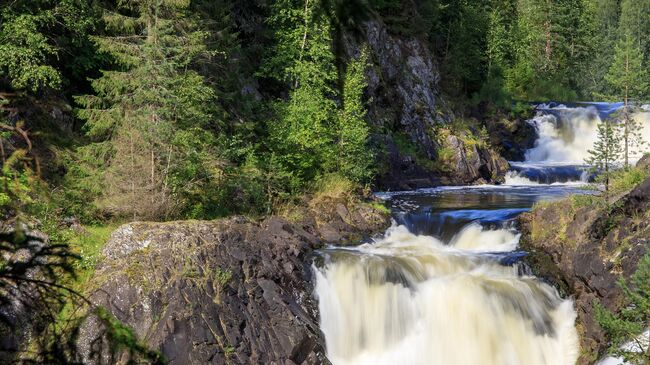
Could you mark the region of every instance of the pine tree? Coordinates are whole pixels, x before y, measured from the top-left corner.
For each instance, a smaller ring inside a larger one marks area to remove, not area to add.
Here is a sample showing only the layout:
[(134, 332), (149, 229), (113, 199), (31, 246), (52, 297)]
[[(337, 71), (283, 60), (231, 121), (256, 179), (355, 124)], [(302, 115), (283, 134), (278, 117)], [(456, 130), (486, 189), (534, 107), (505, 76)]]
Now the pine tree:
[(624, 107), (622, 111), (622, 139), (624, 151), (624, 163), (626, 167), (629, 166), (629, 155), (632, 149), (641, 147), (644, 142), (641, 137), (641, 131), (642, 127), (635, 119), (631, 117), (631, 109), (630, 101), (641, 99), (648, 90), (646, 70), (643, 67), (643, 55), (631, 36), (628, 33), (619, 43), (616, 48), (613, 62), (608, 73), (605, 78), (607, 82), (611, 85), (615, 97), (623, 98), (624, 103)]
[(608, 201), (610, 175), (616, 163), (619, 159), (621, 154), (620, 139), (613, 124), (611, 122), (609, 118), (606, 118), (598, 124), (598, 139), (595, 144), (593, 149), (589, 151), (590, 157), (586, 159), (586, 163), (599, 170), (602, 174), (605, 185), (605, 199)]
[(618, 37), (619, 5), (618, 0), (583, 0), (584, 9), (580, 18), (580, 30), (585, 47), (581, 49), (581, 54), (578, 61), (578, 78), (576, 86), (586, 98), (596, 98), (607, 93), (608, 84), (602, 82), (612, 62), (613, 55), (611, 51), (611, 45), (616, 43)]
[[(100, 50), (112, 56), (118, 66), (113, 70), (102, 71), (102, 77), (91, 82), (96, 94), (75, 98), (83, 107), (77, 114), (86, 121), (87, 134), (99, 143), (89, 147), (104, 149), (105, 166), (99, 171), (104, 181), (104, 194), (99, 203), (112, 214), (127, 215), (137, 218), (159, 218), (167, 216), (176, 208), (181, 209), (185, 206), (183, 200), (201, 185), (219, 173), (218, 163), (188, 158), (196, 154), (196, 147), (210, 148), (213, 143), (211, 135), (205, 130), (212, 118), (210, 107), (215, 96), (199, 74), (191, 70), (192, 62), (205, 52), (205, 33), (198, 30), (193, 18), (186, 13), (189, 1), (167, 0), (139, 0), (120, 3), (116, 9), (105, 10), (103, 18), (109, 35), (93, 38)], [(194, 170), (196, 175), (188, 174), (187, 169)], [(193, 141), (204, 141), (198, 147)], [(213, 153), (198, 153), (204, 157)], [(192, 163), (198, 163), (204, 167), (195, 167)]]
[(619, 24), (619, 36), (623, 39), (629, 36), (632, 38), (634, 46), (645, 56), (644, 59), (650, 56), (650, 41), (648, 35), (650, 32), (650, 0), (621, 0), (621, 6)]
[[(620, 356), (629, 364), (635, 364), (642, 365), (650, 363), (650, 345), (641, 338), (643, 331), (647, 330), (650, 320), (650, 254), (646, 254), (639, 262), (637, 269), (631, 278), (630, 282), (620, 279), (619, 284), (623, 290), (626, 299), (631, 305), (623, 308), (619, 314), (612, 313), (599, 304), (596, 305), (596, 318), (599, 324), (609, 335), (611, 339), (611, 346), (610, 350), (615, 356)], [(630, 341), (632, 346), (626, 345)]]

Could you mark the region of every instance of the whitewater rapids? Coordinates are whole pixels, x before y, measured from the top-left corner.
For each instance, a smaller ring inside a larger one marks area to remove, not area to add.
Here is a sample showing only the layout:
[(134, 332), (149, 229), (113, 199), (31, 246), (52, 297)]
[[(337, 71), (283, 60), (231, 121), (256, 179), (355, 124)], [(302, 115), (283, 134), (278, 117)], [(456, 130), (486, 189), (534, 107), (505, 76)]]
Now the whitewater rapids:
[(519, 235), (507, 229), (486, 230), (477, 224), (469, 224), (447, 244), (431, 236), (414, 235), (403, 226), (392, 226), (382, 239), (353, 248), (331, 250), (324, 266), (316, 269), (316, 290), (321, 318), (321, 328), (325, 336), (328, 357), (334, 365), (389, 365), (398, 364), (421, 365), (429, 364), (460, 365), (480, 364), (487, 365), (553, 365), (574, 364), (578, 356), (578, 338), (574, 326), (575, 314), (572, 301), (560, 299), (555, 289), (532, 277), (520, 275), (516, 266), (501, 266), (493, 255), (516, 249)]

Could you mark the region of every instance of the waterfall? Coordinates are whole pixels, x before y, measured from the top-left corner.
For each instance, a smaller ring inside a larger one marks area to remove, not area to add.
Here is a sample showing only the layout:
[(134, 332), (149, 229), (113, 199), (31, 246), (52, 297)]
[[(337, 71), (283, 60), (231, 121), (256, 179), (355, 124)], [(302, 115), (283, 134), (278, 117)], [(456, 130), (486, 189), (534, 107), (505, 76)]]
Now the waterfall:
[[(604, 118), (613, 118), (616, 112), (621, 110), (623, 103), (590, 102), (569, 106), (559, 104), (542, 104), (537, 106), (537, 114), (528, 122), (534, 125), (538, 134), (534, 147), (526, 152), (524, 162), (511, 162), (512, 170), (506, 174), (506, 185), (569, 184), (583, 184), (589, 182), (592, 176), (585, 162), (598, 137), (597, 124)], [(644, 140), (650, 143), (650, 108), (642, 108), (633, 113), (632, 118), (644, 128), (639, 132)], [(632, 164), (644, 154), (639, 151), (631, 151), (630, 158)], [(613, 123), (621, 123), (614, 118)]]
[[(576, 316), (571, 299), (562, 299), (554, 288), (530, 275), (530, 270), (517, 262), (525, 253), (517, 250), (520, 235), (512, 223), (514, 218), (538, 201), (558, 198), (575, 192), (588, 193), (580, 188), (593, 177), (584, 162), (597, 138), (597, 123), (620, 109), (621, 103), (584, 103), (574, 106), (540, 105), (536, 116), (530, 122), (537, 128), (538, 138), (523, 162), (512, 162), (504, 186), (445, 187), (377, 194), (390, 203), (396, 223), (379, 239), (354, 247), (330, 247), (319, 252), (320, 257), (313, 269), (316, 277), (315, 294), (319, 302), (320, 327), (324, 335), (328, 359), (335, 365), (573, 365), (579, 357), (579, 341), (574, 323)], [(646, 127), (642, 134), (650, 142), (650, 107), (633, 115)]]
[(383, 239), (351, 249), (329, 251), (326, 265), (316, 269), (316, 294), (319, 300), (322, 330), (325, 336), (328, 356), (334, 365), (452, 364), (517, 365), (551, 365), (574, 364), (578, 355), (578, 337), (573, 325), (575, 317), (571, 301), (560, 299), (556, 290), (532, 277), (520, 276), (516, 267), (501, 265), (483, 252), (502, 252), (514, 249), (519, 236), (506, 229), (486, 230), (473, 223), (461, 231), (447, 245), (433, 237), (413, 235), (403, 226), (395, 226), (388, 230)]
[[(604, 118), (611, 118), (613, 114), (622, 108), (623, 103), (582, 103), (583, 106), (568, 107), (564, 105), (541, 105), (537, 107), (537, 115), (529, 122), (536, 126), (539, 137), (534, 147), (526, 152), (526, 162), (533, 163), (552, 163), (575, 164), (581, 165), (589, 156), (588, 152), (593, 146), (597, 139), (597, 124)], [(631, 116), (643, 127), (641, 134), (645, 141), (650, 141), (650, 111), (643, 109), (637, 111)], [(632, 156), (633, 160), (640, 158), (642, 154), (637, 153)]]

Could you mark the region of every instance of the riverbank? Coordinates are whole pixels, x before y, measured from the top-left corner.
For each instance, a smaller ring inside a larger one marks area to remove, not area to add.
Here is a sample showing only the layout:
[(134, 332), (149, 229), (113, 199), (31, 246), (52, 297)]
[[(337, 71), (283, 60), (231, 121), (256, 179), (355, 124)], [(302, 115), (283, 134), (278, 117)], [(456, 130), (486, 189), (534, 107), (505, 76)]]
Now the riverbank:
[(519, 219), (522, 231), (521, 248), (529, 253), (526, 261), (537, 275), (556, 286), (564, 296), (574, 298), (577, 314), (576, 327), (580, 336), (581, 353), (578, 361), (580, 365), (592, 364), (604, 354), (609, 345), (607, 336), (597, 323), (594, 304), (599, 301), (606, 308), (615, 312), (621, 309), (625, 304), (622, 290), (617, 283), (620, 278), (628, 279), (635, 271), (639, 260), (650, 248), (650, 180), (648, 169), (621, 173), (614, 179), (612, 197), (608, 205), (600, 196), (574, 196), (558, 201), (536, 205), (530, 213), (523, 214)]

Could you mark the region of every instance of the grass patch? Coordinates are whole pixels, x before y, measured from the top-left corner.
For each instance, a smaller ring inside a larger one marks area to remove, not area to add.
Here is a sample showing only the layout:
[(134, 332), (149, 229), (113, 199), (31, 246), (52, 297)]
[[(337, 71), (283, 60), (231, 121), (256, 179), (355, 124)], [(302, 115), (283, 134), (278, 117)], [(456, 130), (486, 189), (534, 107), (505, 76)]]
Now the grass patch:
[(453, 171), (455, 163), (455, 153), (453, 149), (447, 146), (444, 146), (438, 150), (438, 157), (439, 167), (442, 172), (449, 172)]
[(355, 191), (359, 190), (359, 186), (345, 177), (338, 174), (328, 174), (320, 178), (315, 184), (313, 202), (320, 202), (331, 199), (344, 199), (346, 200), (353, 196)]
[(373, 202), (368, 203), (369, 206), (375, 210), (385, 215), (389, 215), (390, 214), (390, 210), (387, 206), (386, 208), (385, 204), (382, 202), (375, 201)]
[(632, 189), (641, 183), (650, 176), (650, 172), (646, 170), (633, 167), (632, 168), (622, 169), (616, 171), (610, 175), (610, 190), (612, 194), (618, 194)]
[(69, 243), (72, 252), (82, 257), (75, 265), (77, 276), (76, 280), (73, 284), (78, 286), (86, 282), (92, 275), (96, 264), (101, 255), (101, 251), (109, 239), (111, 234), (119, 225), (108, 225), (104, 226), (93, 226), (85, 227), (85, 232), (78, 233), (72, 236)]
[(572, 206), (574, 211), (580, 208), (592, 206), (595, 207), (601, 207), (603, 201), (602, 197), (593, 195), (587, 195), (577, 194), (569, 197)]
[(214, 278), (221, 288), (225, 287), (231, 280), (232, 278), (232, 272), (229, 270), (224, 270), (220, 268), (216, 268), (214, 272)]

